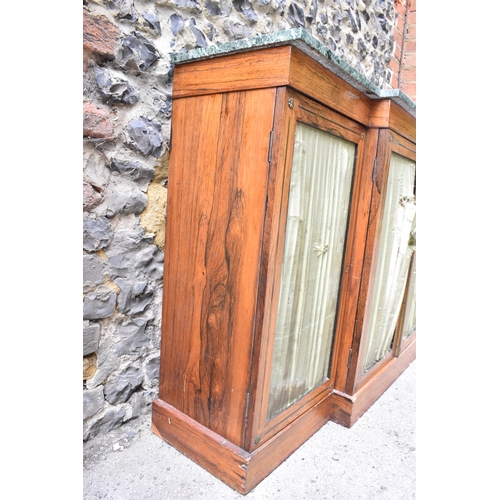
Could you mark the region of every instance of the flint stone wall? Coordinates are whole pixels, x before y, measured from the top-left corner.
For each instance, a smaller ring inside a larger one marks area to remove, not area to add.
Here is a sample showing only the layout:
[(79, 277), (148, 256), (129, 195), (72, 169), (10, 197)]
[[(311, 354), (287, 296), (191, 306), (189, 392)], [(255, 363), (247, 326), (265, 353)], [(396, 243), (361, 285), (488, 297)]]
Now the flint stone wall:
[(393, 33), (396, 16), (393, 0), (96, 0), (83, 2), (83, 98), (83, 373), (83, 439), (87, 440), (149, 410), (158, 388), (165, 209), (167, 189), (173, 66), (170, 59), (173, 53), (292, 28), (302, 27), (380, 88), (390, 88), (392, 73), (389, 65), (394, 49)]

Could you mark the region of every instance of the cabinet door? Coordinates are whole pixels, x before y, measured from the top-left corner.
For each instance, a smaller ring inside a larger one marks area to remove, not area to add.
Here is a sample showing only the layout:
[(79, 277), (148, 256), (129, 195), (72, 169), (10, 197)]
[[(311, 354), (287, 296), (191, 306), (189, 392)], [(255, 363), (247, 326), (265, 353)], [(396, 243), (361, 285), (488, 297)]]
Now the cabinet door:
[(330, 375), (337, 314), (339, 306), (351, 202), (358, 158), (365, 133), (364, 129), (342, 116), (298, 94), (290, 92), (287, 102), (291, 106), (288, 150), (291, 154), (285, 167), (284, 173), (275, 267), (273, 271), (273, 288), (266, 357), (267, 361), (263, 392), (259, 433), (269, 437), (320, 399), (331, 386)]
[(385, 186), (381, 197), (382, 203), (369, 274), (369, 280), (362, 326), (359, 376), (365, 381), (386, 361), (399, 353), (403, 345), (416, 331), (416, 192), (416, 161), (413, 146), (390, 133), (388, 145), (388, 156)]

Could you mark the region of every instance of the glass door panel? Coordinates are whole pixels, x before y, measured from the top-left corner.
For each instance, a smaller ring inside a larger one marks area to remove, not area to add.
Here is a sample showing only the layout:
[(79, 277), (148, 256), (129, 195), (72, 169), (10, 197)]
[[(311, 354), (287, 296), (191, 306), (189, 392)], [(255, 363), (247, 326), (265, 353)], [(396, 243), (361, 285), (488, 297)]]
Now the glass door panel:
[(364, 354), (363, 371), (367, 371), (387, 354), (391, 349), (404, 296), (410, 264), (415, 247), (416, 219), (416, 208), (414, 192), (416, 167), (415, 162), (392, 152), (380, 231), (374, 254), (374, 264), (371, 270), (370, 283), (363, 327), (363, 337), (367, 339)]
[(409, 282), (406, 301), (406, 305), (403, 323), (402, 338), (403, 341), (407, 339), (416, 329), (416, 252), (414, 252), (410, 273)]
[(327, 379), (330, 362), (348, 218), (349, 206), (357, 145), (348, 141), (305, 124), (298, 122), (296, 128), (280, 285), (271, 374), (267, 419), (274, 417)]

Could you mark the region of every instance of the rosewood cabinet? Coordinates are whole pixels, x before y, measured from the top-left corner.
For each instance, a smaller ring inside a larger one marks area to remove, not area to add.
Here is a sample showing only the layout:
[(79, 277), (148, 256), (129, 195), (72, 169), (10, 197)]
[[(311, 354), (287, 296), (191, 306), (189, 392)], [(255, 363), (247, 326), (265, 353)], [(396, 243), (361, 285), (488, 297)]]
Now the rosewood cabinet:
[[(159, 398), (153, 404), (153, 429), (159, 436), (239, 492), (248, 492), (330, 419), (349, 427), (415, 358), (415, 277), (414, 236), (415, 118), (392, 99), (382, 99), (356, 88), (293, 43), (187, 62), (176, 66), (174, 74), (171, 153), (169, 169)], [(392, 317), (385, 329), (371, 326), (381, 322), (376, 314), (378, 296), (384, 296)], [(395, 271), (390, 261), (406, 237), (407, 254)], [(399, 227), (401, 215), (390, 212), (404, 198), (406, 205), (404, 232)], [(403, 171), (406, 181), (402, 190), (394, 186)], [(387, 291), (390, 282), (398, 292)]]

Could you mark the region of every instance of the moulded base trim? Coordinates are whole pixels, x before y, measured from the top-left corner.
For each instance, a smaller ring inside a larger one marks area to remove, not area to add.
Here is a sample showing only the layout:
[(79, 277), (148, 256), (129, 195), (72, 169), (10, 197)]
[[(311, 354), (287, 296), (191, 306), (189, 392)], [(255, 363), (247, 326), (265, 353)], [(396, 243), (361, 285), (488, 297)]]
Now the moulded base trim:
[(328, 395), (253, 452), (248, 452), (197, 422), (162, 400), (158, 399), (153, 402), (152, 417), (152, 429), (154, 433), (223, 482), (240, 493), (247, 494), (326, 423), (330, 418), (331, 394)]
[(355, 423), (366, 411), (393, 383), (416, 357), (416, 338), (399, 356), (394, 358), (378, 373), (357, 391), (352, 395), (334, 390), (332, 394), (332, 403), (330, 419), (334, 422), (346, 427), (352, 427)]

